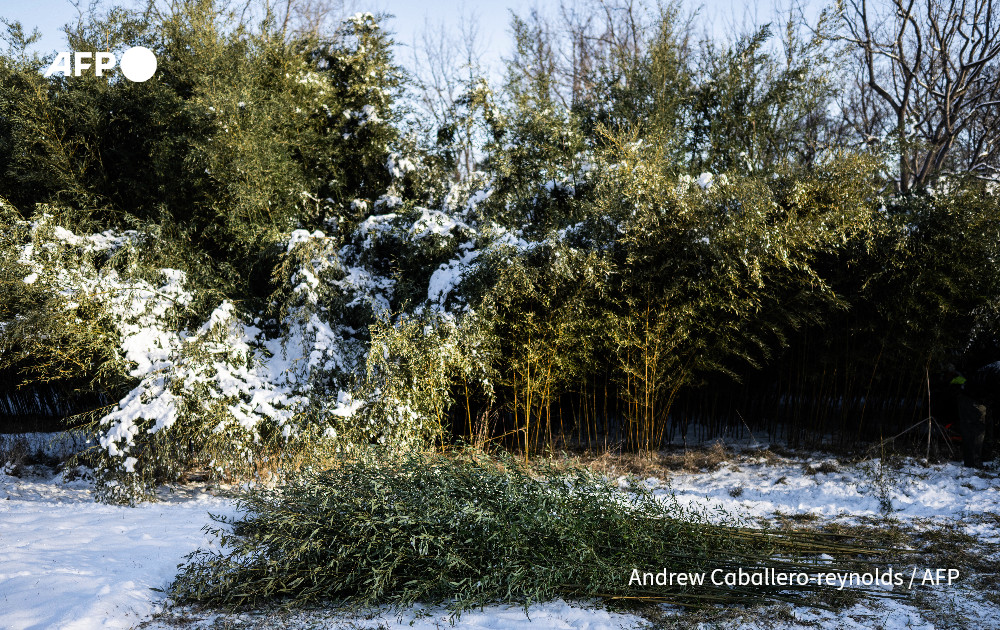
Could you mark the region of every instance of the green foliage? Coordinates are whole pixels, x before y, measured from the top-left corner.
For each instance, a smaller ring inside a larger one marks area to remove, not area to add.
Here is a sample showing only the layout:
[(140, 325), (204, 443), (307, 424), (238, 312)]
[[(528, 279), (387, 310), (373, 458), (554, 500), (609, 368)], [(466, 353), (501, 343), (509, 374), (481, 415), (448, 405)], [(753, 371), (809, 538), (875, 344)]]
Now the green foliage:
[(11, 207), (4, 205), (3, 223), (0, 299), (0, 316), (5, 324), (0, 333), (0, 368), (19, 370), (28, 382), (69, 381), (84, 390), (112, 396), (128, 391), (130, 365), (121, 355), (122, 330), (144, 318), (149, 310), (163, 308), (161, 315), (172, 327), (187, 317), (189, 302), (182, 294), (165, 293), (145, 305), (137, 303), (137, 292), (149, 298), (165, 281), (155, 263), (162, 261), (144, 235), (134, 232), (100, 234), (93, 238), (80, 237), (63, 226), (73, 222), (46, 212), (59, 210), (41, 206), (41, 216), (34, 222), (24, 221)]
[(246, 479), (269, 467), (276, 468), (296, 454), (292, 438), (313, 443), (321, 436), (314, 426), (302, 426), (296, 416), (303, 402), (259, 375), (260, 358), (229, 303), (222, 304), (199, 330), (182, 336), (172, 346), (166, 361), (155, 367), (160, 369), (143, 375), (141, 382), (108, 414), (94, 421), (93, 432), (101, 434), (100, 445), (84, 455), (96, 469), (98, 481), (97, 499), (103, 502), (129, 504), (149, 497), (158, 483), (175, 479), (192, 468), (203, 466), (212, 478)]
[(698, 136), (688, 138), (695, 123), (695, 105), (697, 98), (697, 69), (691, 64), (695, 54), (690, 43), (690, 25), (683, 18), (680, 4), (664, 2), (653, 15), (650, 28), (624, 37), (643, 37), (642, 32), (649, 33), (648, 40), (631, 45), (612, 46), (608, 53), (594, 69), (593, 92), (580, 94), (573, 108), (584, 121), (583, 125), (592, 141), (602, 145), (605, 138), (600, 134), (601, 128), (623, 131), (634, 130), (641, 137), (658, 144), (666, 159), (682, 173), (687, 162), (686, 145)]
[(348, 443), (358, 445), (372, 443), (406, 449), (444, 441), (448, 436), (446, 427), (448, 411), (454, 402), (454, 386), (460, 382), (464, 384), (475, 383), (488, 392), (491, 388), (490, 384), (492, 357), (495, 351), (476, 317), (465, 317), (458, 324), (433, 315), (417, 318), (400, 317), (395, 323), (384, 319), (371, 327), (371, 344), (368, 354), (366, 376), (360, 392), (367, 402), (344, 426), (343, 432), (349, 436)]
[(324, 40), (287, 38), (270, 20), (255, 29), (211, 0), (182, 3), (166, 14), (141, 14), (115, 8), (103, 16), (90, 14), (69, 35), (74, 50), (116, 50), (139, 44), (152, 48), (159, 60), (155, 79), (138, 84), (113, 76), (41, 77), (41, 61), (7, 56), (0, 66), (0, 141), (5, 147), (0, 192), (17, 207), (30, 210), (36, 203), (57, 203), (90, 213), (100, 225), (118, 227), (153, 221), (171, 227), (169, 232), (214, 260), (214, 271), (239, 292), (257, 291), (270, 275), (271, 246), (294, 227), (332, 227), (341, 219), (352, 225), (383, 197), (416, 194), (406, 176), (395, 177), (387, 164), (397, 146), (399, 117), (393, 102), (399, 91), (400, 71), (390, 62), (390, 40), (372, 16), (354, 17)]
[(827, 26), (822, 20), (811, 37), (805, 38), (797, 31), (803, 26), (789, 19), (784, 43), (785, 53), (783, 59), (770, 50), (774, 43), (770, 24), (740, 38), (730, 47), (708, 46), (700, 63), (698, 84), (690, 89), (690, 126), (680, 130), (688, 133), (687, 146), (690, 172), (767, 172), (792, 164), (807, 169), (820, 166), (837, 149), (829, 141), (838, 131), (828, 112), (837, 97), (829, 75), (836, 69), (829, 57), (829, 46), (824, 37)]
[(483, 167), (491, 175), (492, 193), (481, 211), (486, 219), (497, 221), (501, 225), (522, 228), (529, 234), (543, 235), (548, 231), (566, 226), (578, 219), (580, 211), (579, 201), (591, 186), (588, 175), (587, 138), (580, 132), (578, 121), (573, 114), (549, 101), (539, 101), (535, 94), (515, 94), (517, 107), (504, 118), (495, 120), (492, 141), (486, 145), (487, 157)]
[(596, 216), (608, 217), (618, 233), (614, 246), (609, 248), (621, 287), (608, 327), (621, 371), (622, 385), (638, 422), (629, 439), (645, 451), (658, 449), (672, 401), (681, 387), (696, 384), (712, 371), (728, 372), (741, 361), (760, 366), (785, 344), (788, 333), (810, 323), (822, 321), (823, 315), (841, 304), (814, 265), (818, 255), (837, 250), (856, 234), (865, 239), (873, 221), (873, 192), (865, 174), (873, 167), (861, 159), (834, 160), (813, 177), (801, 177), (788, 184), (780, 180), (730, 176), (696, 185), (689, 178), (673, 179), (655, 149), (638, 142), (617, 141), (613, 166), (598, 192)]
[(480, 264), (477, 281), (488, 281), (489, 287), (475, 304), (479, 317), (485, 321), (499, 351), (492, 357), (507, 406), (519, 425), (525, 457), (537, 450), (540, 440), (551, 447), (553, 443), (552, 402), (601, 366), (598, 354), (602, 349), (608, 295), (606, 262), (593, 250), (553, 233), (527, 250), (501, 245), (488, 253)]
[[(25, 385), (51, 381), (97, 395), (104, 404), (70, 420), (83, 426), (97, 444), (80, 457), (96, 469), (99, 500), (126, 504), (150, 496), (156, 484), (173, 479), (191, 468), (206, 467), (213, 477), (245, 477), (309, 457), (304, 445), (321, 453), (330, 425), (325, 414), (309, 412), (308, 392), (318, 398), (340, 393), (332, 376), (342, 376), (344, 366), (302, 366), (294, 372), (283, 368), (317, 342), (294, 329), (287, 344), (275, 343), (242, 321), (242, 313), (225, 300), (205, 318), (195, 308), (211, 294), (194, 296), (182, 270), (161, 266), (171, 258), (149, 234), (136, 232), (78, 235), (62, 226), (69, 218), (44, 214), (34, 222), (22, 221), (8, 206), (3, 240), (0, 297), (7, 310), (0, 332), (0, 368), (19, 372)], [(333, 380), (325, 390), (317, 386)]]
[[(462, 425), (481, 442), (505, 437), (528, 454), (556, 447), (563, 433), (600, 415), (605, 437), (646, 453), (660, 448), (679, 400), (707, 383), (778, 370), (794, 355), (797, 387), (829, 378), (856, 395), (863, 371), (869, 392), (885, 369), (908, 379), (927, 363), (976, 353), (995, 361), (1000, 304), (996, 189), (956, 176), (919, 195), (893, 196), (883, 191), (886, 157), (859, 150), (832, 112), (842, 93), (825, 15), (813, 29), (790, 17), (777, 41), (769, 25), (726, 43), (693, 43), (692, 24), (675, 4), (601, 2), (603, 17), (568, 23), (565, 33), (553, 33), (539, 12), (513, 21), (516, 48), (502, 89), (473, 79), (436, 131), (414, 124), (404, 99), (408, 79), (391, 57), (393, 44), (379, 17), (359, 13), (332, 31), (286, 29), (265, 6), (256, 25), (214, 0), (191, 0), (145, 11), (88, 12), (68, 34), (73, 49), (116, 50), (142, 43), (160, 59), (156, 77), (140, 84), (113, 76), (41, 76), (45, 60), (27, 54), (30, 37), (18, 24), (5, 24), (6, 49), (0, 57), (0, 195), (5, 199), (0, 216), (0, 369), (13, 386), (44, 381), (95, 395), (110, 406), (90, 410), (94, 437), (104, 439), (100, 479), (124, 501), (188, 467), (211, 465), (243, 474), (298, 458), (310, 448), (351, 451), (370, 443), (404, 446), (447, 444)], [(500, 419), (502, 437), (472, 428), (476, 419)], [(223, 389), (221, 381), (238, 372), (239, 388)]]
[[(225, 550), (194, 552), (169, 590), (178, 601), (234, 608), (252, 608), (274, 600), (302, 605), (333, 602), (364, 607), (387, 603), (402, 607), (418, 602), (445, 604), (456, 613), (498, 601), (525, 605), (554, 598), (634, 598), (694, 606), (714, 602), (750, 604), (778, 600), (796, 601), (817, 587), (730, 587), (706, 585), (702, 587), (630, 585), (632, 572), (688, 572), (768, 569), (815, 571), (818, 554), (828, 553), (842, 560), (861, 550), (806, 533), (776, 532), (710, 524), (706, 516), (642, 491), (626, 494), (584, 469), (533, 471), (508, 458), (497, 462), (473, 453), (441, 456), (418, 452), (397, 455), (383, 451), (371, 451), (326, 471), (302, 475), (275, 489), (255, 491), (239, 501), (242, 515), (233, 519), (219, 518), (221, 525), (212, 531)], [(821, 565), (824, 571), (835, 570), (836, 563)]]
[(874, 266), (859, 306), (871, 321), (880, 322), (881, 328), (892, 335), (892, 346), (911, 364), (956, 361), (975, 344), (995, 342), (1000, 310), (1000, 202), (996, 195), (983, 191), (980, 184), (966, 184), (952, 192), (910, 195), (892, 200), (886, 208), (887, 237), (879, 251), (880, 257), (867, 263)]

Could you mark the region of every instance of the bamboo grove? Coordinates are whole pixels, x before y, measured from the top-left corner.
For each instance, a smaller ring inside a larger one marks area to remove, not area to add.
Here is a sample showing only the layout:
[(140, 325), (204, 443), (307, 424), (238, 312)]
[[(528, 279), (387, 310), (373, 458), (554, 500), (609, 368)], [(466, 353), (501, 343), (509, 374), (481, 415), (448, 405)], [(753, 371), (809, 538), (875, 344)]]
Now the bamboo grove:
[[(419, 75), (398, 65), (386, 17), (360, 13), (332, 26), (260, 10), (235, 14), (213, 0), (188, 0), (136, 11), (101, 5), (66, 30), (73, 50), (117, 50), (141, 44), (156, 52), (160, 67), (152, 80), (136, 84), (118, 77), (41, 75), (50, 59), (31, 52), (31, 38), (21, 25), (6, 23), (0, 67), (0, 379), (7, 391), (4, 423), (48, 413), (24, 401), (78, 400), (57, 415), (94, 433), (105, 481), (138, 477), (134, 490), (198, 464), (216, 471), (257, 470), (371, 443), (505, 445), (527, 456), (573, 446), (654, 452), (669, 440), (710, 437), (737, 428), (850, 441), (894, 434), (929, 414), (927, 383), (947, 362), (971, 368), (997, 359), (1000, 309), (1000, 204), (996, 189), (995, 107), (973, 105), (947, 143), (904, 120), (934, 121), (965, 101), (938, 102), (935, 90), (903, 103), (879, 98), (892, 71), (857, 38), (859, 12), (838, 4), (808, 22), (793, 12), (726, 42), (697, 37), (698, 17), (681, 5), (587, 0), (554, 17), (535, 12), (511, 18), (515, 45), (501, 82), (466, 67), (454, 70), (455, 98), (433, 101)], [(989, 95), (998, 85), (995, 7), (983, 13), (918, 17), (905, 23), (978, 24), (983, 41), (966, 89)], [(915, 176), (912, 167), (933, 152), (934, 173)], [(890, 104), (910, 109), (893, 119)]]

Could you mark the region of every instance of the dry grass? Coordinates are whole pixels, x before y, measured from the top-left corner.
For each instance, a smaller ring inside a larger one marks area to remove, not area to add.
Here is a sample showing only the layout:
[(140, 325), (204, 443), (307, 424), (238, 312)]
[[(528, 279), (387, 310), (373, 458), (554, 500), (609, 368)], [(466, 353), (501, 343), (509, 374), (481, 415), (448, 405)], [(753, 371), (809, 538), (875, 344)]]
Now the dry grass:
[(803, 464), (803, 470), (805, 474), (812, 475), (821, 474), (819, 473), (830, 474), (840, 472), (840, 467), (835, 462), (829, 461), (824, 461), (815, 466), (808, 463)]
[[(707, 446), (666, 449), (650, 455), (609, 450), (601, 453), (582, 451), (567, 453), (557, 459), (540, 455), (533, 460), (548, 465), (582, 466), (609, 477), (631, 476), (641, 478), (653, 477), (666, 480), (677, 473), (695, 474), (716, 471), (726, 466), (735, 472), (739, 470), (741, 465), (750, 464), (778, 465), (803, 460), (814, 453), (794, 451), (776, 446), (751, 449), (735, 449), (717, 441)], [(810, 475), (836, 473), (842, 470), (842, 459), (827, 459), (818, 463), (802, 463), (803, 472)]]
[(609, 452), (598, 454), (582, 453), (569, 456), (564, 460), (571, 465), (582, 465), (598, 473), (613, 477), (624, 475), (644, 477), (668, 478), (673, 472), (709, 472), (717, 470), (727, 463), (734, 461), (739, 457), (737, 453), (720, 442), (717, 442), (708, 447), (696, 448), (688, 448), (681, 451), (661, 451), (650, 456), (633, 453)]

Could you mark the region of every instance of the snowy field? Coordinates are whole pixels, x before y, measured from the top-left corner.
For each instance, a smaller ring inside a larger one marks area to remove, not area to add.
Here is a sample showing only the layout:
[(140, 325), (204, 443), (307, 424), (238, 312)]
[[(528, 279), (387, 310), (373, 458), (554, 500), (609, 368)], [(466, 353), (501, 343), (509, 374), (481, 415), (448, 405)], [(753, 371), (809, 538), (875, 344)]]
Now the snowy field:
[[(899, 532), (901, 545), (919, 539), (921, 552), (904, 568), (959, 568), (963, 575), (954, 585), (917, 586), (902, 600), (861, 600), (835, 612), (809, 607), (774, 606), (763, 610), (732, 610), (694, 613), (668, 610), (652, 621), (585, 603), (552, 602), (531, 606), (527, 616), (521, 607), (497, 606), (464, 614), (454, 627), (467, 628), (600, 629), (658, 627), (745, 628), (1000, 628), (1000, 479), (995, 471), (971, 471), (954, 464), (923, 465), (910, 459), (881, 464), (877, 459), (854, 464), (818, 454), (778, 454), (764, 449), (737, 450), (708, 471), (675, 470), (641, 481), (659, 495), (672, 495), (682, 502), (738, 513), (749, 519), (785, 520), (803, 526), (869, 527), (885, 533)], [(163, 615), (164, 596), (158, 590), (167, 586), (187, 552), (212, 544), (201, 528), (209, 522), (208, 513), (232, 514), (232, 503), (200, 485), (161, 490), (161, 501), (124, 509), (94, 503), (91, 482), (64, 474), (46, 476), (41, 468), (16, 470), (0, 464), (0, 629), (179, 628), (449, 628), (451, 622), (441, 610), (415, 608), (401, 614), (377, 610), (369, 617), (349, 617), (325, 611), (223, 615), (174, 608)]]

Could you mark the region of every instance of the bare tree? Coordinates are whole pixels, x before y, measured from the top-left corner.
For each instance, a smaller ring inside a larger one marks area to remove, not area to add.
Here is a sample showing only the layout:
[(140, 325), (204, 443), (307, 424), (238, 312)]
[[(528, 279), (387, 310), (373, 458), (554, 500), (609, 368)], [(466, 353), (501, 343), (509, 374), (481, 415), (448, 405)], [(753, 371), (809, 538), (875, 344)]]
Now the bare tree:
[(305, 36), (317, 39), (328, 37), (337, 29), (341, 21), (353, 12), (354, 1), (350, 0), (285, 0), (285, 5), (279, 9), (283, 12), (282, 21), (284, 31), (289, 31), (298, 36)]
[[(143, 7), (148, 16), (157, 19), (178, 15), (186, 9), (201, 4), (223, 21), (235, 26), (256, 27), (266, 20), (272, 25), (275, 33), (284, 38), (307, 37), (321, 39), (332, 36), (342, 20), (354, 11), (355, 0), (210, 0), (206, 2), (199, 0), (133, 0), (136, 7)], [(89, 0), (93, 7), (111, 0)], [(78, 12), (83, 13), (78, 7), (86, 0), (71, 0), (78, 8)]]
[(582, 99), (593, 96), (595, 83), (602, 81), (625, 80), (623, 74), (647, 54), (662, 12), (673, 6), (669, 3), (659, 8), (648, 0), (583, 0), (572, 2), (561, 0), (557, 11), (553, 16), (536, 7), (523, 16), (514, 16), (515, 37), (521, 40), (519, 49), (507, 63), (522, 77), (544, 77), (550, 81), (550, 96), (564, 107), (568, 107)]
[(967, 171), (982, 178), (997, 179), (1000, 154), (1000, 128), (996, 125), (1000, 108), (1000, 74), (997, 67), (1000, 54), (1000, 4), (990, 0), (890, 0), (875, 7), (867, 0), (843, 0), (838, 8), (845, 27), (843, 39), (855, 45), (859, 59), (858, 91), (846, 111), (857, 129), (869, 141), (892, 140), (899, 155), (897, 189), (903, 192), (928, 186), (937, 176)]
[(482, 62), (485, 46), (482, 40), (478, 17), (473, 13), (460, 15), (459, 32), (448, 31), (444, 24), (433, 25), (427, 21), (418, 42), (413, 46), (413, 68), (416, 99), (428, 122), (438, 131), (447, 127), (453, 133), (452, 143), (456, 148), (456, 177), (467, 175), (475, 169), (476, 157), (475, 126), (467, 116), (457, 115), (468, 93), (486, 72)]

